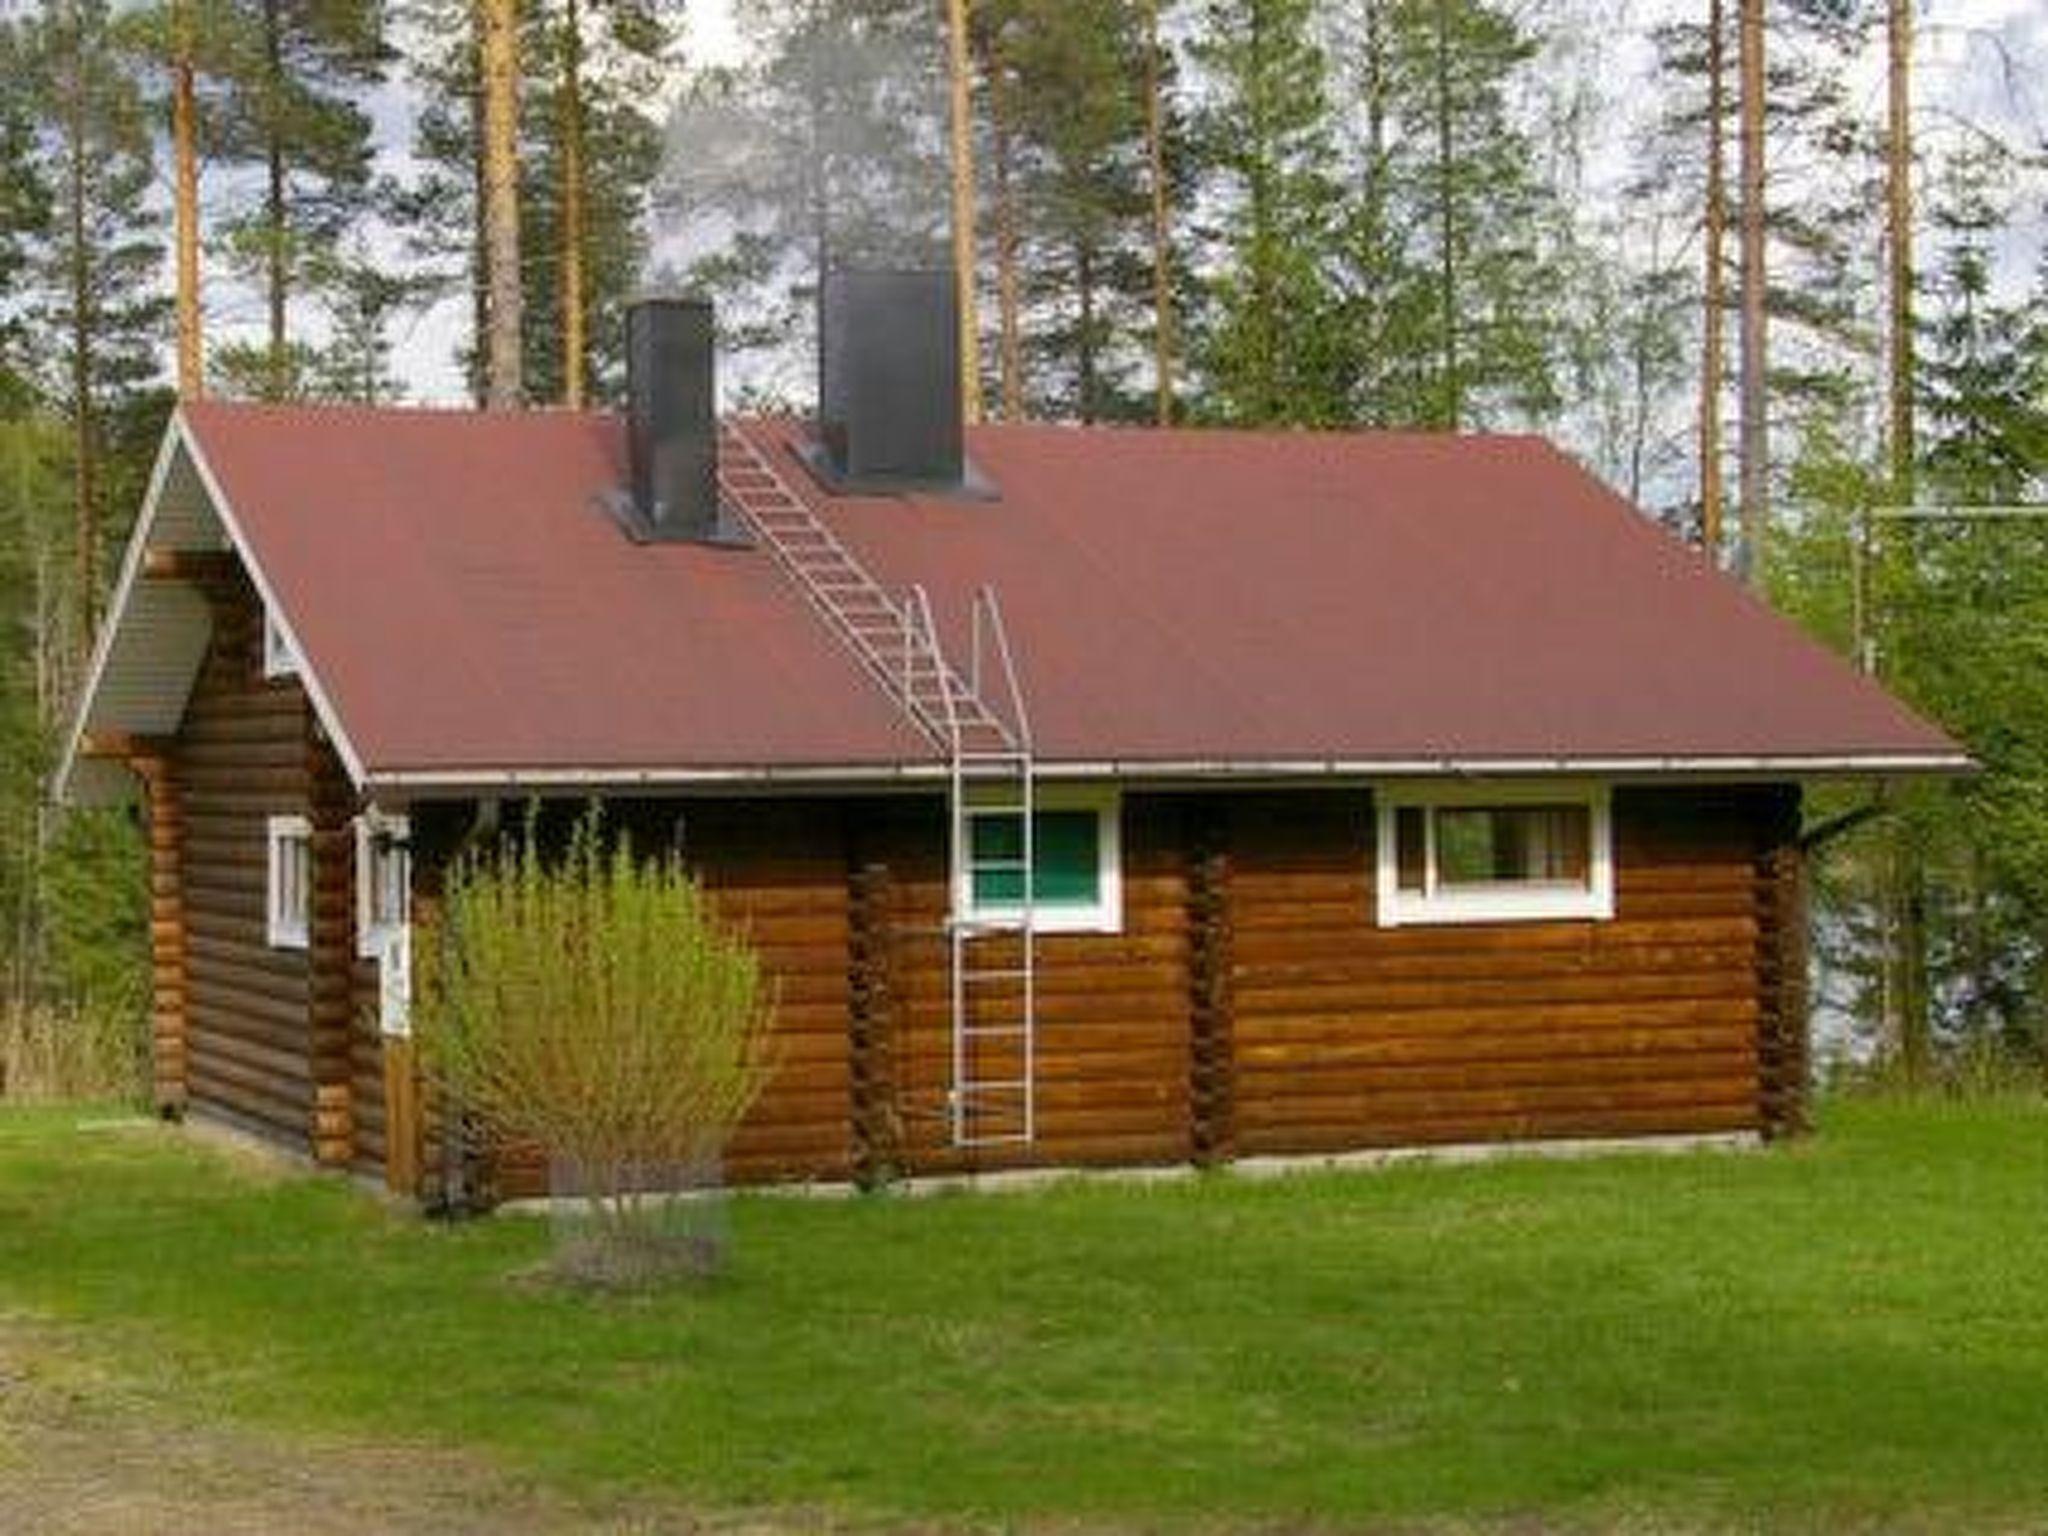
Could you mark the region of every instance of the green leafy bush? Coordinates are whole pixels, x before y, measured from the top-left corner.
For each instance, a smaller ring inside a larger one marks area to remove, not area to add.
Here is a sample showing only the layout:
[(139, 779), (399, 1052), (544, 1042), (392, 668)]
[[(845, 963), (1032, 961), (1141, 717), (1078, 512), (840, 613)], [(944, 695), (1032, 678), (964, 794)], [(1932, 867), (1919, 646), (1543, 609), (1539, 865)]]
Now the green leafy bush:
[(581, 821), (560, 857), (546, 856), (531, 822), (523, 837), (457, 863), (448, 882), (438, 936), (420, 955), (418, 1028), (426, 1058), (448, 1090), (498, 1137), (535, 1143), (579, 1173), (579, 1194), (612, 1244), (631, 1249), (648, 1237), (662, 1202), (664, 1172), (714, 1165), (768, 1073), (773, 994), (744, 935), (722, 920), (675, 854), (644, 860), (622, 839), (608, 842), (595, 810)]

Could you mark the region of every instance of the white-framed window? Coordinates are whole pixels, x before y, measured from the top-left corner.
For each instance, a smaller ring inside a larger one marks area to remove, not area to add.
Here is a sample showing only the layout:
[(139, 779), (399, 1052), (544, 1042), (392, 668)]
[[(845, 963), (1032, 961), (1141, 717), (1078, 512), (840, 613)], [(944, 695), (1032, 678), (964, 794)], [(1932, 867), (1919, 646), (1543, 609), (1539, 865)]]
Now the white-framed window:
[(266, 604), (264, 615), (263, 638), (263, 674), (266, 679), (277, 679), (295, 676), (299, 670), (298, 658), (288, 636), (270, 608)]
[(1377, 915), (1380, 926), (1470, 922), (1563, 919), (1607, 920), (1614, 915), (1614, 880), (1610, 794), (1605, 785), (1533, 784), (1389, 787), (1377, 792)]
[(272, 947), (305, 948), (307, 941), (312, 879), (311, 833), (308, 821), (302, 816), (271, 816), (267, 822), (267, 938)]
[[(1051, 786), (1038, 789), (1032, 815), (1035, 833), (1031, 866), (1034, 928), (1042, 932), (1118, 932), (1122, 926), (1120, 847), (1120, 797), (1114, 786)], [(958, 908), (975, 921), (1002, 924), (1021, 920), (1025, 874), (1021, 813), (1012, 805), (995, 802), (980, 806), (970, 803), (967, 816), (969, 844)]]
[(372, 809), (363, 812), (354, 822), (357, 950), (364, 957), (380, 957), (393, 936), (403, 932), (410, 918), (409, 824), (406, 817)]

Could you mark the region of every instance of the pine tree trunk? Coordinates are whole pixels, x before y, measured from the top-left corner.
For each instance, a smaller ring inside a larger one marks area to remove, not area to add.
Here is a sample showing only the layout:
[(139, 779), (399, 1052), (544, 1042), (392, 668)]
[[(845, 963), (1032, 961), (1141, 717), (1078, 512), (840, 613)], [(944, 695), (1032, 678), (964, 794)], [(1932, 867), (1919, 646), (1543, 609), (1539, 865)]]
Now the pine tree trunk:
[(262, 15), (266, 77), (265, 150), (265, 234), (267, 333), (266, 398), (279, 401), (291, 391), (287, 325), (289, 245), (287, 176), (283, 143), (283, 97), (285, 86), (282, 35), (281, 0), (264, 0)]
[(1014, 183), (1014, 133), (1011, 120), (1011, 98), (1006, 63), (998, 47), (991, 45), (986, 63), (994, 161), (998, 323), (999, 334), (1001, 409), (1004, 420), (1014, 422), (1024, 419), (1024, 378), (1019, 288), (1019, 246)]
[(1175, 414), (1177, 324), (1172, 289), (1172, 240), (1164, 138), (1159, 0), (1145, 0), (1145, 143), (1151, 207), (1151, 251), (1154, 309), (1154, 345), (1156, 417), (1159, 426), (1172, 426)]
[(1096, 320), (1096, 283), (1094, 254), (1084, 240), (1076, 247), (1075, 268), (1077, 307), (1076, 361), (1077, 367), (1077, 405), (1080, 422), (1084, 425), (1093, 425), (1098, 417), (1098, 362), (1095, 332)]
[(1725, 39), (1726, 18), (1723, 0), (1708, 0), (1706, 181), (1703, 232), (1702, 345), (1698, 424), (1699, 490), (1702, 546), (1710, 562), (1719, 565), (1724, 541), (1724, 491), (1722, 469), (1722, 388), (1725, 369), (1725, 271), (1724, 240), (1727, 223), (1725, 172), (1726, 81)]
[(469, 365), (471, 391), (475, 404), (481, 408), (489, 405), (490, 272), (483, 89), (481, 67), (482, 32), (480, 19), (472, 6), (472, 61), (474, 66), (470, 94), (469, 139), (473, 230), (469, 266), (472, 331), (472, 344)]
[(483, 218), (489, 311), (485, 351), (485, 396), (490, 409), (515, 410), (523, 403), (522, 306), (519, 241), (518, 168), (519, 0), (479, 0), (483, 159)]
[(197, 119), (192, 0), (173, 0), (171, 15), (171, 133), (174, 164), (176, 367), (177, 394), (182, 401), (201, 398), (205, 393), (202, 308), (200, 290)]
[(1455, 240), (1456, 224), (1454, 205), (1454, 139), (1448, 6), (1451, 0), (1437, 0), (1434, 9), (1434, 81), (1436, 96), (1436, 184), (1439, 250), (1440, 365), (1442, 372), (1442, 427), (1455, 433), (1461, 426), (1463, 411)]
[[(1910, 65), (1913, 34), (1911, 0), (1889, 0), (1887, 34), (1888, 72), (1888, 114), (1886, 150), (1889, 342), (1887, 438), (1892, 500), (1908, 505), (1915, 496), (1916, 460), (1914, 412), (1914, 327)], [(1891, 886), (1896, 979), (1893, 988), (1901, 1063), (1909, 1081), (1925, 1081), (1933, 1059), (1927, 978), (1926, 874), (1920, 853), (1903, 828), (1896, 830)]]
[(1253, 389), (1249, 401), (1249, 425), (1268, 426), (1281, 420), (1289, 404), (1279, 376), (1278, 315), (1274, 194), (1272, 184), (1278, 148), (1271, 130), (1268, 97), (1272, 87), (1266, 46), (1265, 8), (1254, 6), (1249, 13), (1252, 84), (1248, 130), (1254, 147), (1248, 173), (1247, 200), (1252, 232), (1251, 282), (1253, 301), (1251, 313)]
[[(1371, 246), (1361, 255), (1367, 271), (1376, 274), (1381, 271), (1386, 199), (1386, 13), (1382, 0), (1365, 0), (1363, 11), (1362, 85), (1365, 143), (1359, 199), (1361, 223)], [(1389, 414), (1385, 386), (1387, 359), (1381, 355), (1380, 339), (1383, 331), (1385, 307), (1373, 281), (1360, 284), (1359, 302), (1369, 308), (1359, 333), (1364, 339), (1358, 358), (1366, 376), (1355, 386), (1362, 425), (1385, 426)]]
[(584, 265), (585, 226), (584, 117), (582, 98), (582, 49), (578, 0), (565, 0), (563, 48), (564, 68), (561, 91), (561, 194), (559, 266), (561, 293), (563, 368), (563, 405), (580, 410), (586, 403), (587, 322)]
[(1740, 452), (1741, 546), (1738, 570), (1750, 587), (1760, 589), (1764, 578), (1768, 516), (1768, 432), (1765, 213), (1765, 80), (1763, 0), (1739, 0), (1739, 51), (1742, 127), (1741, 162), (1741, 433)]
[(1895, 829), (1892, 874), (1895, 914), (1892, 958), (1895, 977), (1892, 992), (1897, 1018), (1899, 1062), (1908, 1081), (1917, 1084), (1929, 1080), (1933, 1057), (1926, 961), (1927, 897), (1924, 865), (1910, 835), (1902, 828)]
[(1887, 200), (1890, 332), (1889, 411), (1889, 451), (1893, 499), (1908, 504), (1914, 495), (1915, 459), (1914, 388), (1914, 296), (1912, 206), (1911, 58), (1913, 43), (1912, 0), (1889, 0), (1888, 45)]
[(98, 572), (98, 423), (93, 381), (93, 349), (97, 312), (92, 255), (88, 243), (88, 201), (91, 185), (83, 38), (74, 22), (67, 107), (68, 157), (66, 221), (70, 319), (68, 371), (71, 396), (76, 591), (73, 600), (76, 627), (70, 661), (90, 643), (96, 619)]
[(968, 423), (978, 422), (982, 416), (978, 321), (976, 311), (976, 228), (968, 32), (970, 0), (947, 0), (949, 58), (951, 161), (951, 201), (955, 278), (958, 297), (962, 413)]

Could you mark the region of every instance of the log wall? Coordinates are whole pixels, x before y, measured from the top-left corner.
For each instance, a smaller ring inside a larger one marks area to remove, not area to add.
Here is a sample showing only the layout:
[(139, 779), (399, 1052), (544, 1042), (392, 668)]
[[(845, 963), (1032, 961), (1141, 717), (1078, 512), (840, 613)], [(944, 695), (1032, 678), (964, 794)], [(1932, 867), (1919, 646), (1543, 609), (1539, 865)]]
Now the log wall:
[(185, 945), (182, 972), (185, 1048), (182, 1073), (188, 1107), (241, 1125), (295, 1150), (313, 1151), (314, 1063), (309, 1030), (309, 972), (306, 951), (271, 947), (266, 933), (267, 817), (276, 814), (305, 814), (308, 802), (310, 710), (298, 682), (263, 678), (261, 604), (244, 577), (209, 577), (204, 584), (213, 612), (213, 636), (171, 756), (183, 820), (179, 881)]
[(1759, 1124), (1760, 955), (1766, 952), (1759, 869), (1780, 814), (1770, 796), (1748, 791), (1619, 791), (1615, 795), (1616, 916), (1609, 922), (1531, 922), (1379, 928), (1374, 921), (1372, 808), (1365, 797), (1336, 791), (1248, 797), (1231, 806), (1235, 1140), (1240, 1153), (1295, 1154), (1385, 1145), (1754, 1130)]
[[(868, 863), (881, 862), (890, 875), (888, 997), (876, 1024), (888, 1042), (890, 1103), (879, 1115), (891, 1128), (887, 1162), (908, 1174), (955, 1173), (996, 1167), (1181, 1162), (1193, 1154), (1189, 871), (1185, 809), (1172, 797), (1130, 795), (1124, 801), (1122, 836), (1124, 925), (1120, 934), (1046, 934), (1037, 948), (1037, 1137), (1031, 1145), (965, 1150), (951, 1146), (946, 1106), (951, 1079), (951, 1005), (944, 921), (947, 908), (944, 811), (936, 800), (877, 802), (853, 812), (865, 824)], [(1016, 1016), (1017, 997), (1005, 987), (979, 989), (991, 1024)], [(998, 969), (1018, 957), (1014, 941), (989, 939), (976, 963)], [(994, 1048), (987, 1075), (1002, 1075), (1000, 1048)]]
[(186, 832), (182, 792), (170, 753), (160, 751), (134, 760), (133, 766), (144, 787), (149, 863), (149, 929), (151, 949), (151, 1029), (154, 1103), (160, 1115), (172, 1119), (184, 1114), (188, 1101), (187, 979), (187, 936), (182, 870)]
[[(774, 1040), (775, 1070), (727, 1154), (727, 1176), (743, 1182), (801, 1179), (847, 1180), (856, 1174), (850, 1035), (852, 931), (845, 806), (825, 800), (756, 802), (716, 801), (622, 803), (609, 809), (610, 824), (628, 829), (643, 848), (680, 847), (724, 915), (748, 933), (775, 985), (779, 1002)], [(549, 1170), (538, 1148), (504, 1148), (493, 1172), (494, 1193), (501, 1199), (546, 1194)]]
[[(1424, 1143), (1799, 1128), (1806, 1058), (1797, 792), (1775, 789), (1617, 790), (1615, 920), (1378, 928), (1373, 913), (1372, 803), (1356, 789), (1124, 796), (1122, 933), (1040, 936), (1036, 1138), (1030, 1146), (953, 1147), (946, 1114), (951, 1068), (943, 811), (936, 797), (616, 802), (607, 814), (649, 847), (680, 846), (724, 912), (749, 932), (778, 988), (777, 1069), (728, 1156), (733, 1180), (860, 1180), (1038, 1165), (1181, 1163)], [(177, 808), (186, 829), (175, 890), (186, 918), (183, 1078), (194, 1106), (227, 1115), (338, 1166), (394, 1170), (402, 1186), (431, 1198), (447, 1176), (438, 1105), (419, 1100), (396, 1161), (387, 1142), (387, 1107), (413, 1091), (406, 1053), (391, 1056), (404, 1083), (393, 1084), (375, 1022), (376, 966), (354, 956), (352, 801), (295, 685), (261, 680), (254, 600), (244, 589), (219, 595), (217, 639), (177, 750)], [(310, 811), (316, 827), (313, 953), (332, 980), (316, 985), (305, 952), (272, 950), (264, 940), (263, 819)], [(439, 871), (468, 825), (470, 806), (415, 812), (416, 898), (429, 922)], [(493, 1199), (545, 1194), (548, 1168), (536, 1149), (504, 1148), (463, 1183)], [(981, 958), (1000, 966), (1010, 940), (996, 939)]]

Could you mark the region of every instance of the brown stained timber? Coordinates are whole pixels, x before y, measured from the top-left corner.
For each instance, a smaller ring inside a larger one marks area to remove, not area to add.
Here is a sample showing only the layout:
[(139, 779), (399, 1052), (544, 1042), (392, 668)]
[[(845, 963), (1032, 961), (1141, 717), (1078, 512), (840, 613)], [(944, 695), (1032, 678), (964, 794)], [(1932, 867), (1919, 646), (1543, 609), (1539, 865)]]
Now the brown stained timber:
[(308, 1033), (315, 1097), (312, 1136), (315, 1160), (323, 1166), (346, 1166), (353, 1158), (351, 1040), (353, 1030), (355, 938), (352, 886), (354, 854), (352, 790), (335, 754), (314, 727), (310, 712), (305, 742), (308, 822), (311, 830), (311, 882), (308, 925)]
[(893, 1055), (895, 1026), (893, 888), (887, 863), (855, 860), (850, 870), (849, 977), (849, 1049), (855, 1180), (864, 1187), (877, 1187), (890, 1181), (897, 1171), (900, 1128), (895, 1106), (896, 1092)]
[(182, 797), (173, 759), (167, 752), (133, 760), (144, 786), (148, 833), (151, 964), (153, 1094), (158, 1113), (170, 1119), (183, 1114), (188, 1098), (187, 968), (189, 955), (181, 867), (181, 845), (184, 833)]
[(267, 681), (260, 673), (260, 605), (245, 579), (209, 569), (201, 582), (213, 616), (213, 633), (174, 750), (183, 831), (179, 851), (183, 944), (187, 1101), (192, 1109), (229, 1118), (296, 1150), (310, 1151), (315, 1118), (308, 1031), (307, 953), (268, 945), (265, 908), (265, 817), (305, 811), (304, 744), (308, 711), (296, 683)]
[(1189, 859), (1186, 916), (1188, 934), (1189, 1056), (1192, 1158), (1198, 1166), (1211, 1166), (1228, 1160), (1235, 1154), (1235, 1088), (1232, 981), (1232, 872), (1227, 811), (1221, 806), (1201, 802), (1188, 808), (1186, 834)]
[[(1029, 1148), (967, 1154), (949, 1146), (941, 1107), (950, 1069), (943, 818), (929, 799), (613, 801), (610, 822), (651, 848), (679, 847), (722, 913), (749, 933), (778, 992), (777, 1068), (727, 1154), (734, 1180), (887, 1179), (1018, 1166), (1172, 1163), (1459, 1141), (1782, 1129), (1798, 1124), (1805, 1062), (1795, 801), (1769, 789), (1617, 791), (1618, 909), (1614, 922), (1380, 929), (1373, 918), (1371, 807), (1354, 793), (1125, 794), (1125, 932), (1044, 938), (1039, 964), (1039, 1142)], [(187, 787), (181, 952), (192, 974), (188, 1032), (193, 1098), (295, 1137), (338, 1166), (381, 1167), (393, 1190), (434, 1201), (451, 1169), (472, 1200), (546, 1193), (546, 1164), (534, 1148), (495, 1148), (488, 1167), (440, 1152), (450, 1110), (424, 1091), (408, 1046), (375, 1033), (375, 967), (354, 957), (348, 786), (300, 700), (252, 676), (254, 637), (247, 612), (195, 698), (193, 731), (216, 733)], [(314, 942), (298, 955), (262, 943), (262, 815), (295, 808), (316, 830)], [(431, 943), (438, 876), (471, 818), (467, 807), (417, 808), (415, 943)], [(242, 750), (266, 777), (242, 783), (232, 767)]]
[(1760, 1005), (1755, 1039), (1759, 1065), (1758, 1104), (1761, 1129), (1769, 1139), (1798, 1136), (1810, 1129), (1808, 1105), (1811, 1064), (1807, 980), (1808, 965), (1805, 855), (1799, 843), (1800, 797), (1796, 788), (1778, 793), (1761, 825), (1755, 869), (1758, 938), (1755, 967)]
[(233, 551), (223, 550), (208, 551), (164, 548), (149, 548), (144, 553), (140, 572), (145, 579), (189, 581), (207, 585), (231, 585), (241, 577), (240, 559)]

